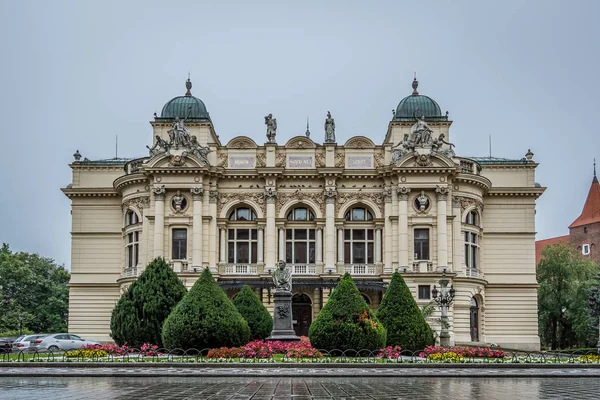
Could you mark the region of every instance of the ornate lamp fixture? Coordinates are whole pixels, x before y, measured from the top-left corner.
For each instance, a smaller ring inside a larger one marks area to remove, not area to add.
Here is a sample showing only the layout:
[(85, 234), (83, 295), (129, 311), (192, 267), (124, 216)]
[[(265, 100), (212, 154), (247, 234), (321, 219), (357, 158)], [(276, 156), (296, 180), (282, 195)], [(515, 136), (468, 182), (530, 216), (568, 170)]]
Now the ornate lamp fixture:
[(432, 291), (432, 296), (440, 308), (441, 312), (441, 321), (440, 344), (443, 347), (448, 347), (450, 344), (450, 336), (448, 330), (448, 309), (454, 299), (456, 291), (451, 284), (449, 291), (448, 288), (448, 284), (450, 281), (446, 276), (446, 268), (442, 268), (442, 277), (439, 282), (440, 286), (440, 290), (439, 292), (435, 285)]

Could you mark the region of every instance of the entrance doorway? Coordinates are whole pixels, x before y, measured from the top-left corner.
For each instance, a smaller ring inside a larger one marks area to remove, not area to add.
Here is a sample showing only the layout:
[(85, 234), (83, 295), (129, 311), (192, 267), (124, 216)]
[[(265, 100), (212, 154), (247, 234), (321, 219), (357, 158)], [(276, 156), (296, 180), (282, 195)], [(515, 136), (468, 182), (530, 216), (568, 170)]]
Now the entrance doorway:
[(479, 342), (479, 309), (477, 301), (473, 296), (470, 303), (470, 333), (472, 342)]
[(294, 330), (297, 336), (308, 336), (308, 332), (310, 325), (312, 321), (312, 305), (310, 297), (305, 294), (301, 293), (299, 294), (295, 294), (292, 298), (292, 310), (293, 324)]

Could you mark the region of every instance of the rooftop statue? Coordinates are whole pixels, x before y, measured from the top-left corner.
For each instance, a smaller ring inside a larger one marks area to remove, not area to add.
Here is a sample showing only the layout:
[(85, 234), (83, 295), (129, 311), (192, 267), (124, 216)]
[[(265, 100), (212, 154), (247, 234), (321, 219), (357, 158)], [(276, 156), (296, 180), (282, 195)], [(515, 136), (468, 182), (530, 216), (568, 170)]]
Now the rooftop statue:
[(207, 155), (212, 151), (209, 147), (205, 147), (200, 144), (197, 140), (196, 136), (192, 135), (189, 142), (189, 147), (192, 153), (207, 165), (210, 165)]
[(276, 119), (272, 117), (272, 114), (267, 115), (269, 116), (265, 116), (265, 123), (267, 127), (266, 135), (269, 143), (276, 143), (276, 137), (277, 123)]
[(406, 154), (413, 152), (415, 147), (415, 143), (409, 138), (409, 134), (405, 134), (403, 140), (391, 148), (392, 152), (392, 163), (395, 163)]
[(156, 140), (152, 148), (146, 145), (146, 146), (149, 150), (150, 156), (153, 156), (164, 153), (168, 151), (170, 147), (170, 145), (158, 135), (155, 136)]
[(416, 113), (418, 106), (413, 112), (413, 117), (415, 118), (416, 122), (411, 129), (411, 135), (410, 140), (417, 146), (421, 146), (431, 144), (432, 139), (431, 135), (433, 132), (428, 126), (425, 120), (425, 116), (423, 115), (419, 118)]
[(182, 120), (177, 115), (173, 124), (172, 129), (168, 131), (171, 143), (177, 150), (179, 147), (188, 146), (190, 139), (189, 131), (185, 126), (185, 121), (187, 117)]
[(292, 278), (291, 273), (286, 267), (286, 263), (281, 259), (278, 264), (278, 268), (273, 273), (273, 280), (275, 287), (275, 292), (282, 291), (286, 291), (291, 292), (291, 288)]
[(456, 146), (452, 143), (445, 141), (445, 134), (441, 133), (438, 137), (432, 140), (432, 151), (442, 154), (448, 157), (454, 157), (455, 155), (454, 149), (452, 148)]
[(336, 140), (335, 135), (335, 122), (331, 115), (331, 114), (328, 110), (327, 114), (327, 118), (325, 121), (325, 126), (324, 124), (325, 132), (325, 143), (335, 143)]

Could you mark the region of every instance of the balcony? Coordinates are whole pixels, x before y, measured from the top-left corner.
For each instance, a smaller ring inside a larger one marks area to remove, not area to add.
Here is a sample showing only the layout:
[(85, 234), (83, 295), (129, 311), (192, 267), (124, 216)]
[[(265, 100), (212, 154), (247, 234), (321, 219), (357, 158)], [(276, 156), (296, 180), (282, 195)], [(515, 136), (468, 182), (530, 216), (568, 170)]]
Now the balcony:
[(467, 268), (465, 272), (465, 273), (467, 277), (476, 278), (483, 278), (483, 274), (481, 270), (476, 269), (472, 268)]
[(140, 272), (137, 267), (130, 267), (132, 268), (127, 268), (122, 272), (121, 277), (122, 278), (127, 278), (138, 277)]
[(345, 264), (344, 267), (346, 273), (350, 273), (352, 275), (376, 275), (377, 272), (375, 264)]
[(293, 276), (294, 275), (316, 275), (316, 264), (292, 264), (290, 265)]
[(225, 274), (230, 275), (254, 275), (258, 274), (258, 269), (257, 264), (240, 264), (237, 263), (233, 264), (227, 264), (225, 270)]
[(431, 261), (425, 260), (417, 260), (419, 261), (414, 261), (412, 264), (412, 272), (421, 273), (429, 273), (434, 272), (433, 264)]

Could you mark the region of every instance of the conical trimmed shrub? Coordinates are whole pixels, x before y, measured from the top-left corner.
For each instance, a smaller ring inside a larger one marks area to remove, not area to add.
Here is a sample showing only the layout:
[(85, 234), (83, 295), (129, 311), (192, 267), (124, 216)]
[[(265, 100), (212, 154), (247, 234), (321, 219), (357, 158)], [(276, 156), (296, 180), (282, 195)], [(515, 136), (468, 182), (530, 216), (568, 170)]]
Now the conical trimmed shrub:
[(186, 289), (176, 274), (163, 258), (157, 258), (150, 263), (139, 277), (120, 298), (112, 312), (111, 321), (111, 336), (116, 343), (120, 345), (127, 343), (132, 347), (139, 348), (142, 344), (147, 343), (162, 345), (161, 335), (163, 322), (186, 293)]
[(164, 346), (170, 349), (195, 349), (213, 348), (225, 346), (230, 347), (240, 346), (248, 343), (250, 336), (250, 330), (246, 321), (238, 311), (222, 289), (213, 278), (209, 270), (205, 269), (197, 281), (164, 322), (162, 336)]
[(373, 313), (359, 292), (350, 274), (346, 273), (339, 282), (337, 287), (332, 293), (327, 302), (309, 328), (309, 336), (311, 344), (317, 349), (331, 350), (335, 349), (344, 350), (352, 349), (359, 350), (365, 349), (376, 350), (385, 346), (386, 338), (386, 332), (384, 327)]
[(378, 309), (376, 314), (379, 319), (387, 329), (387, 346), (400, 346), (404, 349), (411, 350), (420, 350), (434, 343), (433, 331), (425, 320), (410, 291), (400, 273), (395, 272)]
[(233, 301), (233, 304), (247, 322), (250, 329), (250, 340), (262, 340), (269, 336), (273, 328), (273, 319), (258, 297), (248, 285), (244, 285)]

